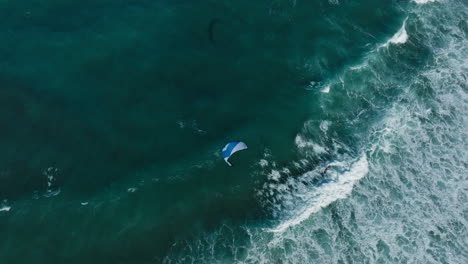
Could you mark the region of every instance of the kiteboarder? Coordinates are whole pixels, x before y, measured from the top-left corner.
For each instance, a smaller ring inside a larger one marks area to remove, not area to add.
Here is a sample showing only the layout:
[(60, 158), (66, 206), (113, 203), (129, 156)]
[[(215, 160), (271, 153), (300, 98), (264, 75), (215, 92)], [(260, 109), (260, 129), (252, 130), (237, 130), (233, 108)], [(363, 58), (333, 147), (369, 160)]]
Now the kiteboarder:
[(243, 142), (239, 141), (236, 141), (228, 143), (224, 148), (223, 147), (222, 154), (223, 158), (229, 166), (233, 166), (232, 165), (228, 160), (232, 154), (233, 154), (238, 151), (247, 149), (248, 148), (246, 144)]
[(330, 167), (330, 165), (328, 165), (324, 170), (322, 173), (322, 175), (325, 175)]

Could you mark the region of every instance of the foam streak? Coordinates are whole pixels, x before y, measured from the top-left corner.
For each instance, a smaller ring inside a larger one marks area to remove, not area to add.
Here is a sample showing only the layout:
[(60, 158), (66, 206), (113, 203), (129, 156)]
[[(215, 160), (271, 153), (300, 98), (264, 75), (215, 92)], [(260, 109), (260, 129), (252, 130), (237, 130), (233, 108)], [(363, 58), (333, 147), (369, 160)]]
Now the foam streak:
[(310, 215), (329, 205), (337, 200), (346, 198), (351, 193), (355, 183), (368, 174), (369, 167), (366, 155), (364, 153), (359, 160), (351, 166), (351, 169), (339, 177), (337, 181), (322, 185), (308, 194), (308, 207), (294, 217), (282, 223), (269, 231), (274, 232), (282, 232), (289, 228), (298, 224), (309, 218)]

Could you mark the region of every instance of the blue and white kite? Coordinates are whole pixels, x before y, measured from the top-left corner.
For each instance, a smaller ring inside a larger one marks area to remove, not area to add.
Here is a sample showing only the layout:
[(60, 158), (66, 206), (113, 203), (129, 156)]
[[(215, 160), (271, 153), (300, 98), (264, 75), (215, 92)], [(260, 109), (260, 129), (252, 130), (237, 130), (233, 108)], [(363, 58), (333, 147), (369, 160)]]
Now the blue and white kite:
[(226, 144), (222, 151), (222, 155), (224, 159), (229, 166), (233, 166), (232, 165), (228, 160), (231, 156), (233, 154), (238, 151), (247, 149), (248, 148), (246, 144), (243, 142), (239, 141), (236, 141)]

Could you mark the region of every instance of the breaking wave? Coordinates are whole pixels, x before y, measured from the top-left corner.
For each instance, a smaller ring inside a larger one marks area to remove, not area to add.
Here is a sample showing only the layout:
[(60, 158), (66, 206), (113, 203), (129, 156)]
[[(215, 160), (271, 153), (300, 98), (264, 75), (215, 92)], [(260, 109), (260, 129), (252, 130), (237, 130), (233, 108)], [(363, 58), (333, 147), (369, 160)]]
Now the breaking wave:
[[(262, 169), (269, 168), (268, 181), (259, 192), (279, 223), (269, 228), (250, 224), (240, 227), (224, 226), (197, 239), (174, 245), (165, 262), (248, 263), (343, 263), (348, 262), (391, 263), (467, 263), (466, 242), (468, 221), (465, 208), (468, 201), (468, 182), (466, 175), (468, 168), (468, 92), (466, 85), (468, 78), (468, 45), (464, 21), (466, 13), (465, 5), (458, 2), (449, 2), (454, 5), (428, 11), (412, 10), (400, 29), (387, 43), (411, 43), (373, 54), (358, 71), (352, 69), (342, 76), (349, 85), (347, 90), (343, 84), (342, 92), (353, 98), (366, 95), (372, 110), (358, 112), (346, 122), (354, 127), (362, 140), (357, 152), (347, 147), (345, 143), (331, 140), (338, 133), (335, 127), (339, 121), (330, 116), (324, 121), (313, 123), (318, 131), (313, 142), (306, 129), (296, 136), (295, 144), (304, 156), (291, 168), (304, 168), (305, 172), (296, 177), (291, 169), (271, 166), (271, 161), (262, 161)], [(318, 164), (323, 161), (314, 149), (315, 144), (326, 146), (325, 153), (332, 157), (327, 164), (331, 166), (326, 178), (322, 174), (324, 167)], [(413, 68), (408, 64), (408, 58), (415, 58), (423, 50), (430, 55)], [(439, 21), (439, 17), (450, 17), (443, 26), (429, 21)], [(360, 124), (374, 119), (370, 126)], [(357, 93), (356, 89), (365, 89), (366, 93)], [(313, 169), (305, 169), (311, 164), (317, 164)], [(384, 96), (385, 100), (379, 101), (377, 95)], [(424, 3), (434, 1), (414, 1)]]

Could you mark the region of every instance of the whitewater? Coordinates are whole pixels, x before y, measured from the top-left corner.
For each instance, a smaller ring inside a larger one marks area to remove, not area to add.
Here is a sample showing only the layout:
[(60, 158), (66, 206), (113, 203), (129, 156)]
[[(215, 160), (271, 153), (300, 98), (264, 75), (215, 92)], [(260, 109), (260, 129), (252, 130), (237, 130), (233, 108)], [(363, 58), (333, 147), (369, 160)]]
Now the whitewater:
[[(7, 0), (0, 2), (0, 106), (0, 146), (0, 263), (9, 263), (247, 263), (468, 263), (468, 6), (463, 0), (333, 0), (293, 1), (289, 0), (127, 1), (103, 0), (96, 1), (46, 0), (30, 4)], [(232, 168), (224, 162), (221, 151), (226, 142), (243, 141), (250, 147), (232, 156)]]
[[(269, 154), (259, 161), (267, 182), (258, 191), (258, 197), (272, 213), (270, 225), (247, 223), (239, 228), (227, 223), (214, 232), (205, 233), (201, 238), (175, 244), (164, 263), (461, 263), (468, 263), (468, 222), (466, 205), (468, 201), (468, 89), (468, 28), (466, 22), (468, 11), (463, 1), (414, 1), (397, 32), (362, 58), (358, 64), (346, 68), (333, 79), (324, 81), (325, 85), (310, 85), (305, 89), (318, 91), (317, 96), (321, 96), (321, 106), (325, 111), (333, 104), (329, 96), (340, 92), (351, 98), (362, 98), (372, 109), (358, 109), (345, 120), (309, 120), (295, 138), (295, 143), (303, 158), (280, 167)], [(346, 122), (350, 126), (360, 127), (354, 131), (360, 140), (357, 149), (335, 139), (328, 130), (336, 122)], [(320, 180), (323, 164), (294, 176), (293, 169), (307, 168), (311, 160), (318, 160), (323, 153), (329, 153), (333, 158), (326, 163), (332, 167), (325, 180)], [(429, 60), (418, 61), (418, 54), (421, 50), (430, 53)], [(372, 125), (362, 125), (372, 119)], [(395, 100), (378, 99), (378, 96)]]

